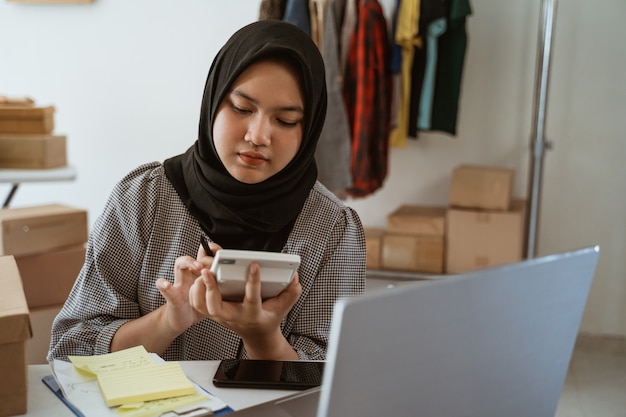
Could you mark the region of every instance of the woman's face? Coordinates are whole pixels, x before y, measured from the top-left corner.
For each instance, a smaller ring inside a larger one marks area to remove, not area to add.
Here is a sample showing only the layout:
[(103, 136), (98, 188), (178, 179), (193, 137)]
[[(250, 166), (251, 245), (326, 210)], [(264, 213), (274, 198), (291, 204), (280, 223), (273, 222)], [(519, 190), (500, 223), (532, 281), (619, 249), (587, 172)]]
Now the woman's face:
[(304, 110), (303, 99), (298, 76), (289, 65), (276, 60), (263, 60), (251, 65), (237, 78), (219, 106), (213, 123), (213, 136), (216, 149), (223, 164), (232, 177), (244, 183), (252, 184), (264, 181), (284, 168), (295, 156), (302, 142)]

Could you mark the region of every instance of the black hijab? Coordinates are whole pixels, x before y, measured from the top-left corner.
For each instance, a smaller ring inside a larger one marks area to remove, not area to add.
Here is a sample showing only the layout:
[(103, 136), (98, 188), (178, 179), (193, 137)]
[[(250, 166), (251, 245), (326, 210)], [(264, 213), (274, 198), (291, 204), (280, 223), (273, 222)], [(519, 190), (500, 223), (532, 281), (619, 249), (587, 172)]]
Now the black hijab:
[[(278, 251), (282, 249), (297, 217), (317, 178), (317, 169), (314, 158), (315, 150), (326, 115), (327, 99), (324, 64), (318, 49), (308, 34), (291, 24), (277, 20), (262, 20), (243, 27), (230, 38), (218, 53), (210, 68), (202, 101), (198, 140), (183, 154), (164, 161), (165, 173), (189, 211), (198, 221), (204, 231), (211, 239), (225, 248)], [(234, 81), (248, 67), (263, 57), (284, 57), (294, 63), (300, 72), (304, 103), (303, 136), (299, 151), (286, 167), (261, 183), (253, 184), (242, 183), (231, 176), (220, 161), (213, 140), (213, 122), (218, 107)]]

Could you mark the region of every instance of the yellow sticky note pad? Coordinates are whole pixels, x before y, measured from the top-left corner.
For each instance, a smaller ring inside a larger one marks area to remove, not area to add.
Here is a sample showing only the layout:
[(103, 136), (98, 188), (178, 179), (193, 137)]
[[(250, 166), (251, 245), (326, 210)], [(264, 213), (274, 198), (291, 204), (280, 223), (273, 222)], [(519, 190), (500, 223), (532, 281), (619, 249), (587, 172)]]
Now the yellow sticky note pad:
[(204, 395), (196, 392), (195, 394), (159, 400), (120, 405), (122, 406), (116, 408), (116, 413), (124, 417), (150, 417), (183, 407), (209, 399), (208, 395)]
[(140, 367), (156, 363), (143, 346), (138, 346), (107, 354), (90, 356), (67, 356), (76, 369), (86, 374), (96, 376), (102, 373)]
[(196, 390), (191, 382), (184, 373), (178, 362), (167, 362), (159, 364), (155, 363), (136, 368), (126, 369), (98, 374), (98, 382), (107, 406), (111, 407), (134, 402), (147, 401), (194, 394)]
[(142, 346), (135, 347), (103, 355), (87, 356), (72, 356), (68, 357), (76, 369), (82, 372), (96, 377), (107, 406), (111, 407), (126, 404), (190, 395), (196, 393), (194, 386), (184, 373), (178, 362), (157, 363)]

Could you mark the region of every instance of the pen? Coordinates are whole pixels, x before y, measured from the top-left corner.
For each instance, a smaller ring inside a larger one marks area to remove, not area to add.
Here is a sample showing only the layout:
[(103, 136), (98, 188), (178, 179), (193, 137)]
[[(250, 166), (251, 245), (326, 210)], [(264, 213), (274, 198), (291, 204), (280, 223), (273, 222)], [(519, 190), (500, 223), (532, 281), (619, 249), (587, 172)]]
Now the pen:
[(200, 239), (200, 242), (207, 256), (209, 256), (214, 257), (214, 253), (211, 250), (209, 246), (209, 242), (207, 237), (203, 235)]

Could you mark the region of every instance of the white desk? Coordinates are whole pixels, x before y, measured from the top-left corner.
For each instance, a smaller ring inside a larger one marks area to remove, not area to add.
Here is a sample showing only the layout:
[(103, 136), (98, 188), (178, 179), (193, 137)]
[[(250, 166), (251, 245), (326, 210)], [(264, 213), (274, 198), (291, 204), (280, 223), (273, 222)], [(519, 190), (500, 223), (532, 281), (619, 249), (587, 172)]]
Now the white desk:
[[(250, 406), (294, 393), (295, 391), (258, 389), (224, 388), (218, 388), (213, 385), (212, 379), (220, 361), (182, 361), (181, 366), (188, 377), (203, 388), (222, 400), (235, 410), (246, 408)], [(50, 366), (46, 365), (28, 365), (28, 412), (21, 416), (36, 417), (75, 417), (67, 406), (58, 399), (55, 395), (42, 381), (42, 377), (51, 374)]]
[(0, 169), (0, 183), (8, 183), (13, 185), (2, 206), (3, 208), (9, 206), (10, 202), (21, 183), (34, 182), (46, 182), (69, 181), (76, 179), (76, 171), (74, 167), (68, 165), (68, 166), (57, 168), (32, 170), (28, 169)]

